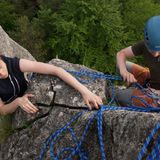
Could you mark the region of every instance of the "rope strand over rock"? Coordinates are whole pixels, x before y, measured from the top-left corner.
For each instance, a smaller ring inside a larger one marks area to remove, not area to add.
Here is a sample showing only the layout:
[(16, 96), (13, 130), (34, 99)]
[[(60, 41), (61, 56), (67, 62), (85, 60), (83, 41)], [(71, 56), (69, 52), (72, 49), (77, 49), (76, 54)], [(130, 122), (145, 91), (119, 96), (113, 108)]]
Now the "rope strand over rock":
[[(90, 126), (95, 118), (97, 121), (97, 125), (99, 141), (101, 156), (102, 160), (106, 160), (106, 156), (103, 141), (103, 134), (102, 130), (103, 118), (103, 112), (106, 111), (122, 110), (140, 112), (155, 112), (159, 113), (160, 111), (160, 107), (156, 108), (153, 107), (149, 105), (145, 102), (143, 103), (147, 106), (145, 107), (133, 106), (134, 105), (123, 107), (114, 106), (113, 103), (115, 102), (114, 89), (113, 87), (112, 100), (107, 104), (109, 105), (101, 105), (100, 109), (96, 111), (94, 111), (91, 117), (86, 124), (83, 132), (79, 142), (74, 131), (71, 126), (76, 120), (84, 114), (90, 111), (87, 110), (79, 113), (61, 128), (57, 130), (48, 138), (44, 144), (39, 157), (39, 160), (43, 160), (43, 158), (47, 150), (47, 147), (50, 146), (50, 155), (51, 159), (58, 160), (60, 159), (71, 160), (75, 155), (80, 157), (78, 158), (81, 160), (88, 160), (88, 157), (82, 146)], [(87, 83), (92, 82), (98, 78), (109, 80), (110, 84), (113, 83), (110, 81), (117, 80), (121, 80), (123, 79), (119, 76), (107, 75), (102, 73), (98, 73), (94, 72), (81, 70), (80, 72), (74, 71), (67, 71), (69, 72), (77, 77), (81, 77), (85, 76), (90, 78), (92, 80), (83, 80), (79, 78), (80, 82)], [(75, 147), (68, 147), (60, 149), (59, 150), (57, 154), (54, 153), (54, 148), (57, 140), (60, 135), (66, 133), (64, 132), (69, 131), (74, 142)], [(156, 132), (160, 129), (160, 123), (158, 123), (149, 136), (143, 146), (138, 156), (137, 160), (142, 160), (143, 157), (147, 149), (147, 147), (150, 141), (154, 136)], [(156, 141), (151, 154), (149, 155), (147, 159), (150, 160), (158, 160), (154, 158), (159, 157), (160, 153), (160, 138), (158, 135), (157, 141)], [(143, 91), (143, 87), (138, 84), (135, 84), (139, 89)], [(148, 96), (152, 96), (153, 94), (148, 93)], [(67, 153), (67, 158), (66, 155), (66, 151)]]

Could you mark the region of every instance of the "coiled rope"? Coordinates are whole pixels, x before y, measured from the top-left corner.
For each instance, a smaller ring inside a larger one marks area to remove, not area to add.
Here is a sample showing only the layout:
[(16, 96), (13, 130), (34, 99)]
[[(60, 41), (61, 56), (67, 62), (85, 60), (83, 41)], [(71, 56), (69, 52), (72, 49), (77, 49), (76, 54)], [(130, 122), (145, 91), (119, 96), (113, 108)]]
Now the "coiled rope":
[[(79, 156), (80, 160), (87, 160), (88, 158), (87, 154), (85, 152), (82, 147), (82, 143), (83, 143), (88, 131), (90, 126), (94, 119), (97, 119), (97, 125), (99, 141), (101, 156), (102, 160), (106, 160), (106, 158), (103, 141), (103, 135), (102, 128), (103, 120), (102, 116), (104, 111), (109, 110), (123, 110), (141, 112), (160, 112), (160, 108), (155, 108), (145, 103), (146, 107), (130, 106), (122, 107), (112, 106), (112, 104), (115, 100), (115, 96), (113, 92), (112, 94), (112, 98), (108, 105), (102, 105), (99, 110), (95, 111), (85, 126), (84, 130), (81, 137), (79, 141), (78, 140), (74, 131), (71, 126), (75, 121), (85, 113), (89, 110), (78, 113), (74, 118), (73, 118), (65, 125), (61, 128), (57, 130), (48, 138), (44, 144), (39, 157), (40, 158), (37, 159), (42, 160), (47, 150), (47, 147), (50, 146), (50, 155), (51, 159), (58, 160), (60, 159), (71, 160), (75, 155)], [(94, 72), (81, 70), (80, 72), (74, 71), (68, 71), (69, 73), (74, 74), (79, 81), (83, 83), (88, 83), (92, 82), (98, 78), (110, 80), (121, 80), (123, 79), (119, 76), (107, 75), (102, 73), (98, 73)], [(60, 149), (56, 155), (54, 152), (54, 148), (58, 137), (68, 130), (75, 144), (75, 147), (68, 147)], [(158, 124), (153, 130), (149, 137), (144, 144), (144, 145), (139, 154), (137, 159), (140, 160), (142, 159), (147, 149), (150, 139), (152, 139), (155, 133), (158, 131), (159, 127), (159, 122)], [(158, 136), (158, 139), (150, 155), (148, 160), (159, 160), (154, 158), (157, 157), (160, 155), (160, 139)], [(92, 80), (82, 80), (81, 78), (77, 78), (78, 77), (84, 77), (82, 76), (86, 76), (90, 78)], [(149, 96), (153, 96), (150, 93)], [(143, 90), (143, 86), (141, 89)], [(114, 92), (114, 88), (112, 91)]]
[[(146, 141), (145, 141), (143, 146), (139, 153), (137, 160), (141, 160), (145, 154), (147, 150), (147, 148), (150, 142), (153, 138), (156, 133), (157, 131), (158, 133), (158, 129), (160, 132), (160, 123), (158, 123), (151, 132), (149, 136), (147, 137)], [(156, 141), (154, 146), (150, 155), (149, 154), (146, 160), (160, 160), (160, 136), (159, 134), (157, 139), (159, 140)]]

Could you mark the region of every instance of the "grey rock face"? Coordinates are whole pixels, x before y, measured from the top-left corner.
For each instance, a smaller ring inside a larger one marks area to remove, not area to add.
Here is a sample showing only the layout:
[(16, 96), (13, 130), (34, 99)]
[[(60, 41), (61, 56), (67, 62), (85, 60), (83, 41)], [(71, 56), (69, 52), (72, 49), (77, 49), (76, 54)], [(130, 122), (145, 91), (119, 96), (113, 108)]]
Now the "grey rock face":
[[(34, 94), (34, 98), (31, 99), (32, 103), (38, 106), (40, 110), (40, 112), (35, 115), (31, 115), (27, 114), (19, 109), (16, 113), (14, 117), (15, 117), (15, 120), (13, 121), (14, 125), (14, 127), (20, 127), (20, 123), (21, 124), (25, 123), (26, 120), (29, 121), (46, 113), (53, 109), (52, 107), (55, 106), (59, 106), (64, 108), (77, 109), (87, 109), (87, 107), (84, 102), (82, 97), (79, 92), (75, 90), (75, 89), (68, 85), (58, 78), (53, 76), (43, 75), (39, 75), (35, 74), (33, 77), (32, 81), (30, 83), (27, 93), (31, 93)], [(93, 92), (99, 95), (104, 99), (105, 99), (105, 80), (103, 80), (97, 79), (94, 83), (90, 84), (87, 84), (86, 87), (90, 89)], [(86, 67), (74, 64), (71, 64), (62, 60), (56, 59), (54, 59), (49, 63), (58, 66), (60, 66), (67, 69), (71, 68), (71, 70), (77, 71), (81, 69), (86, 69)], [(59, 65), (59, 63), (61, 63), (64, 65)]]
[(0, 54), (2, 54), (6, 55), (10, 57), (12, 57), (16, 56), (20, 58), (24, 58), (32, 60), (36, 60), (35, 59), (27, 50), (22, 47), (8, 36), (8, 34), (4, 31), (2, 27), (0, 25)]
[[(11, 135), (5, 143), (1, 145), (1, 159), (6, 160), (12, 159), (13, 160), (33, 160), (37, 159), (41, 152), (44, 143), (49, 136), (62, 127), (76, 115), (82, 111), (82, 109), (86, 107), (80, 94), (72, 88), (59, 79), (53, 76), (35, 75), (27, 92), (31, 92), (36, 96), (32, 100), (33, 103), (38, 105), (40, 112), (34, 115), (27, 114), (20, 109), (16, 111), (13, 121), (13, 127), (18, 129), (15, 133)], [(112, 160), (135, 160), (146, 138), (154, 127), (157, 122), (160, 122), (160, 118), (159, 113), (144, 113), (129, 111), (104, 111), (103, 116), (103, 139), (106, 157)], [(94, 160), (101, 159), (101, 154), (99, 146), (99, 141), (97, 127), (97, 118), (96, 115), (88, 130), (82, 143), (82, 147), (88, 155), (89, 159)], [(90, 111), (85, 113), (80, 117), (71, 125), (78, 140), (81, 141), (82, 135), (86, 125), (90, 119), (98, 111)], [(70, 146), (74, 147), (76, 146), (68, 129), (65, 132), (61, 134), (56, 143), (54, 149), (55, 155), (58, 151), (58, 149)], [(97, 80), (87, 85), (87, 87), (99, 94), (105, 99), (105, 80)], [(67, 62), (55, 59), (50, 62), (56, 65), (61, 62), (63, 67), (68, 69), (70, 67), (72, 70), (81, 69), (85, 68), (82, 66), (71, 64)], [(50, 160), (50, 154), (48, 148), (44, 158), (44, 159)], [(72, 158), (76, 160), (76, 157)]]
[[(64, 126), (74, 117), (85, 109), (87, 108), (80, 94), (71, 87), (66, 84), (57, 77), (45, 75), (34, 75), (27, 92), (32, 93), (36, 96), (30, 100), (39, 108), (39, 112), (33, 115), (26, 113), (19, 108), (15, 113), (13, 119), (13, 127), (14, 131), (10, 137), (2, 144), (0, 144), (0, 160), (37, 160), (41, 152), (41, 150), (48, 137), (52, 135), (57, 130)], [(103, 118), (102, 126), (104, 147), (106, 158), (110, 160), (135, 160), (146, 138), (157, 123), (160, 122), (160, 118), (159, 113), (150, 113), (127, 111), (117, 110), (119, 111), (104, 111), (102, 116)], [(65, 130), (58, 138), (54, 146), (54, 154), (57, 154), (59, 149), (67, 147), (76, 147), (75, 143), (71, 135), (74, 133), (78, 142), (81, 142), (83, 133), (91, 117), (95, 114), (95, 116), (86, 133), (82, 142), (81, 148), (88, 154), (88, 160), (102, 160), (99, 142), (97, 126), (97, 110), (93, 111), (86, 111)], [(19, 53), (21, 58), (21, 53), (28, 54), (28, 52), (9, 38), (0, 27), (0, 51), (4, 53)], [(90, 90), (99, 95), (105, 100), (105, 80), (99, 79), (86, 85)], [(89, 69), (84, 66), (69, 63), (65, 61), (57, 59), (53, 59), (49, 63), (63, 68), (67, 70), (79, 71), (81, 69)], [(46, 160), (50, 160), (50, 152), (47, 146), (44, 158)], [(72, 158), (75, 159), (80, 159), (78, 155)], [(64, 156), (67, 156), (69, 153), (65, 151)], [(64, 159), (65, 157), (61, 158), (59, 159)]]

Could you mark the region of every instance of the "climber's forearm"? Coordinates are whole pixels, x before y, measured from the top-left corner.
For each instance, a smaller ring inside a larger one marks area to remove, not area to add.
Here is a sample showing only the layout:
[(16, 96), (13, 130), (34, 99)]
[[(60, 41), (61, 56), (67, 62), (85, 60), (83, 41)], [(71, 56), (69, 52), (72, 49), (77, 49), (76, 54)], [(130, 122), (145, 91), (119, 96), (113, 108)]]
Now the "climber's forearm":
[(18, 107), (17, 99), (16, 99), (10, 103), (6, 104), (5, 105), (2, 101), (0, 104), (0, 113), (1, 115), (5, 115), (13, 113)]
[(84, 94), (84, 92), (88, 91), (88, 89), (78, 81), (77, 80), (76, 78), (75, 78), (70, 74), (63, 69), (58, 67), (55, 72), (56, 73), (56, 77), (57, 76), (71, 86), (77, 90), (82, 94)]

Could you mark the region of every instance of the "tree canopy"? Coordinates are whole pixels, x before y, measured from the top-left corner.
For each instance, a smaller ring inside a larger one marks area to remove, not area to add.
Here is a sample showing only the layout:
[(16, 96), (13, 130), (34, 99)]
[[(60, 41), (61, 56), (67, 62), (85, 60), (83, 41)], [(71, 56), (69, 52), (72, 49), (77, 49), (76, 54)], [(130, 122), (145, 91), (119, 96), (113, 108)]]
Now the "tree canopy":
[[(94, 69), (107, 73), (115, 73), (115, 56), (118, 51), (123, 48), (133, 44), (142, 39), (143, 39), (143, 30), (146, 20), (152, 16), (160, 14), (160, 3), (156, 0), (145, 0), (141, 1), (137, 0), (87, 0), (49, 0), (1, 0), (0, 5), (0, 24), (10, 36), (24, 47), (29, 50), (32, 55), (39, 60), (46, 61), (56, 57), (69, 61), (69, 62), (82, 64)], [(134, 60), (137, 61), (142, 62), (142, 60)]]

